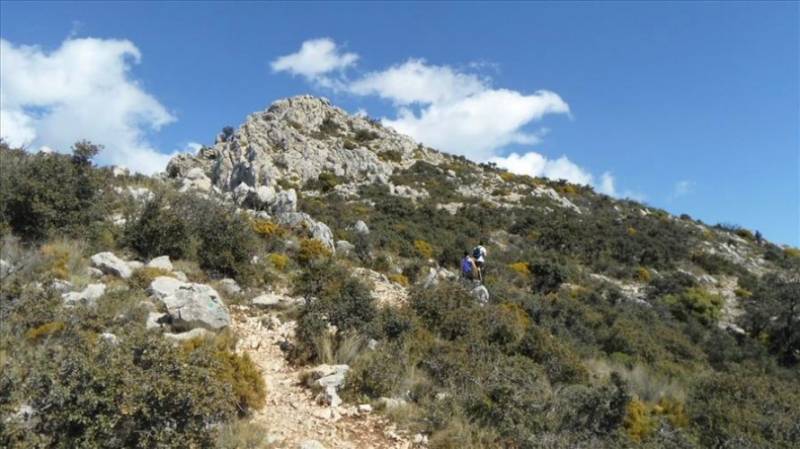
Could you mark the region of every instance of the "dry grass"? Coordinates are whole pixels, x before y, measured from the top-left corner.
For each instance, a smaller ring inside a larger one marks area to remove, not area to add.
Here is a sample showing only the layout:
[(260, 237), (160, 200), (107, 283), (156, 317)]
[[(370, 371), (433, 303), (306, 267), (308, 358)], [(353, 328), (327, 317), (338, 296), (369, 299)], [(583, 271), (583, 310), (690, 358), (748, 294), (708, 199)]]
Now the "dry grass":
[(335, 351), (334, 359), (337, 364), (344, 364), (351, 365), (362, 351), (364, 350), (366, 343), (363, 337), (356, 334), (349, 334), (340, 340)]
[(680, 380), (654, 374), (642, 365), (636, 365), (632, 369), (605, 360), (593, 359), (585, 362), (586, 367), (599, 378), (605, 379), (613, 372), (617, 373), (630, 385), (631, 391), (644, 401), (651, 403), (656, 403), (665, 397), (673, 400), (684, 401), (686, 396), (686, 391)]
[(218, 435), (216, 445), (217, 449), (262, 449), (270, 447), (266, 442), (266, 437), (267, 433), (265, 428), (257, 424), (244, 420), (238, 420), (222, 427)]

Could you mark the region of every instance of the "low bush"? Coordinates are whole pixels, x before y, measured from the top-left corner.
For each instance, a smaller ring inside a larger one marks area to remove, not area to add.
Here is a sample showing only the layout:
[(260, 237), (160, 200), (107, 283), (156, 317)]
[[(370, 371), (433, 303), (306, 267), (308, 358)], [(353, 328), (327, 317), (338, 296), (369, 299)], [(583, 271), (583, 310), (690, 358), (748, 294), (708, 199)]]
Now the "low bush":
[(167, 255), (174, 259), (182, 258), (187, 255), (190, 250), (191, 238), (191, 232), (188, 222), (174, 206), (173, 202), (164, 193), (158, 193), (150, 200), (146, 202), (140, 214), (125, 226), (123, 241), (126, 245), (134, 249), (144, 258), (149, 258)]
[(562, 283), (567, 280), (567, 269), (562, 265), (558, 263), (545, 261), (536, 262), (531, 265), (530, 270), (533, 276), (533, 291), (536, 293), (553, 293), (558, 291)]
[(307, 238), (301, 240), (297, 254), (297, 260), (301, 265), (306, 266), (314, 262), (326, 259), (330, 257), (332, 253), (328, 247), (318, 239)]
[(266, 238), (284, 237), (287, 233), (287, 230), (281, 226), (271, 221), (262, 219), (254, 219), (252, 222), (252, 227), (255, 233), (260, 236)]
[(673, 294), (665, 296), (662, 301), (667, 305), (674, 316), (678, 319), (684, 321), (690, 319), (695, 319), (707, 326), (715, 324), (719, 318), (724, 300), (720, 295), (714, 294), (700, 288), (695, 287), (678, 294)]
[(51, 234), (62, 236), (81, 237), (91, 240), (95, 238), (97, 227), (103, 219), (104, 204), (101, 192), (105, 181), (103, 172), (93, 169), (91, 160), (103, 147), (82, 140), (72, 147), (72, 155), (39, 153), (31, 154), (22, 149), (12, 149), (4, 142), (0, 142), (0, 228), (7, 225), (17, 236), (29, 241), (41, 241)]
[(531, 273), (529, 265), (527, 262), (516, 262), (509, 265), (509, 268), (521, 276), (526, 277), (530, 275)]
[(636, 442), (640, 442), (654, 432), (656, 424), (650, 415), (650, 411), (647, 405), (639, 399), (635, 398), (630, 401), (626, 407), (626, 412), (623, 423), (629, 436)]
[(214, 369), (217, 379), (231, 387), (240, 415), (246, 414), (248, 411), (260, 409), (265, 405), (266, 387), (261, 373), (247, 354), (241, 355), (235, 353), (235, 342), (229, 335), (223, 334), (214, 338), (197, 338), (184, 343), (181, 349), (191, 358), (208, 352), (215, 361)]
[[(213, 423), (224, 422), (236, 414), (236, 402), (229, 393), (231, 386), (215, 374), (216, 361), (204, 354), (196, 353), (184, 355), (169, 342), (156, 335), (132, 334), (125, 336), (118, 345), (110, 345), (88, 333), (67, 327), (59, 335), (60, 344), (41, 345), (24, 350), (24, 366), (5, 366), (3, 376), (10, 376), (8, 396), (11, 401), (23, 401), (37, 411), (37, 419), (29, 425), (7, 420), (5, 429), (0, 434), (0, 445), (7, 447), (60, 447), (105, 448), (149, 447), (177, 448), (190, 446), (210, 448), (215, 438)], [(16, 357), (11, 364), (23, 363)]]
[(388, 278), (390, 281), (400, 285), (406, 287), (410, 285), (410, 282), (408, 278), (404, 275), (395, 273), (388, 276)]
[(269, 256), (269, 260), (272, 265), (276, 270), (281, 271), (285, 271), (289, 262), (289, 257), (283, 254), (271, 253)]
[(433, 247), (427, 242), (423, 240), (414, 240), (414, 247), (419, 255), (425, 259), (429, 259), (433, 257)]
[(732, 262), (719, 255), (701, 252), (702, 253), (696, 253), (691, 256), (691, 260), (710, 274), (715, 275), (722, 274), (733, 275), (737, 275), (744, 272), (744, 269)]
[(740, 323), (749, 334), (758, 340), (765, 342), (769, 351), (778, 357), (779, 362), (787, 366), (797, 366), (800, 362), (800, 313), (800, 280), (770, 274), (762, 278), (756, 285), (751, 296), (743, 301), (745, 312), (740, 318)]

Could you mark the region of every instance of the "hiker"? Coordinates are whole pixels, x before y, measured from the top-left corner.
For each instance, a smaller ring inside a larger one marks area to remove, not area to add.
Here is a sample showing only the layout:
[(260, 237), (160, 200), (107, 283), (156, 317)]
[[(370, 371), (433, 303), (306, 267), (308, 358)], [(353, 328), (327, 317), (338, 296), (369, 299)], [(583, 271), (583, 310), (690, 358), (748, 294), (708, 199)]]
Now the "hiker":
[(464, 256), (461, 261), (461, 270), (462, 278), (469, 281), (474, 281), (475, 277), (479, 270), (474, 260), (470, 255), (469, 252), (465, 251)]
[(472, 256), (475, 261), (475, 263), (479, 270), (483, 270), (485, 263), (485, 259), (487, 254), (487, 250), (483, 245), (483, 241), (480, 241), (478, 245), (473, 250)]

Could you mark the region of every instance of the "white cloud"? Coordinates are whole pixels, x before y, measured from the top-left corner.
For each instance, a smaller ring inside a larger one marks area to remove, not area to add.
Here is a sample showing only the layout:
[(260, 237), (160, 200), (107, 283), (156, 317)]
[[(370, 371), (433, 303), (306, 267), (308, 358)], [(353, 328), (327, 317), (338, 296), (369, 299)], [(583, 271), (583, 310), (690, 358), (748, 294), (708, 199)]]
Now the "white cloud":
[(363, 77), (352, 82), (349, 86), (350, 91), (358, 95), (377, 95), (384, 99), (388, 99), (400, 105), (408, 105), (414, 103), (437, 104), (455, 101), (488, 90), (485, 82), (474, 75), (459, 73), (446, 66), (431, 66), (426, 64), (424, 60), (412, 59), (402, 64), (391, 67), (383, 71), (369, 73)]
[[(392, 102), (395, 108), (395, 117), (383, 117), (382, 123), (429, 146), (449, 152), (466, 156), (477, 161), (491, 161), (513, 172), (566, 180), (575, 183), (594, 186), (599, 192), (619, 197), (612, 173), (606, 172), (598, 178), (566, 157), (551, 159), (537, 152), (514, 153), (501, 157), (503, 148), (513, 144), (531, 145), (539, 143), (547, 130), (530, 131), (530, 127), (547, 115), (556, 114), (570, 114), (570, 107), (556, 92), (539, 90), (529, 94), (507, 89), (493, 87), (490, 78), (448, 66), (430, 64), (423, 59), (410, 59), (382, 70), (372, 71), (354, 79), (349, 79), (343, 74), (359, 57), (353, 53), (342, 54), (332, 39), (306, 40), (297, 53), (279, 58), (272, 63), (273, 70), (299, 74), (319, 86), (362, 96), (375, 96)], [(631, 197), (640, 196), (626, 190), (623, 195)], [(484, 66), (478, 64), (467, 67), (475, 70)], [(340, 73), (338, 77), (328, 75), (337, 69)]]
[(525, 95), (515, 91), (500, 89), (488, 89), (478, 93), (447, 102), (434, 102), (422, 108), (418, 114), (407, 108), (400, 108), (396, 119), (383, 118), (383, 123), (411, 136), (427, 145), (453, 153), (465, 155), (475, 160), (484, 161), (495, 155), (498, 150), (510, 144), (535, 144), (539, 142), (539, 138), (536, 134), (524, 131), (523, 127), (549, 113), (568, 112), (568, 106), (558, 95), (547, 91), (540, 91), (530, 95)]
[(329, 37), (305, 41), (298, 52), (282, 56), (271, 62), (273, 72), (287, 72), (293, 75), (301, 75), (308, 80), (328, 85), (329, 81), (324, 75), (334, 71), (342, 70), (353, 65), (358, 60), (358, 55), (354, 53), (344, 53), (340, 52), (335, 42)]
[[(500, 167), (504, 168), (513, 173), (527, 175), (535, 177), (545, 177), (553, 179), (563, 179), (573, 183), (580, 184), (591, 185), (594, 179), (592, 175), (588, 172), (572, 162), (565, 156), (555, 159), (549, 159), (541, 154), (534, 152), (529, 152), (522, 155), (516, 153), (512, 153), (504, 157), (494, 157), (489, 160), (495, 163)], [(613, 190), (613, 177), (611, 183)]]
[(105, 150), (98, 156), (98, 162), (125, 165), (137, 171), (148, 173), (163, 170), (170, 156), (159, 152), (147, 140), (146, 133), (150, 130), (157, 130), (176, 119), (155, 98), (144, 90), (130, 75), (131, 64), (140, 63), (141, 53), (132, 42), (125, 40), (82, 38), (65, 40), (59, 48), (49, 53), (38, 47), (17, 45), (0, 38), (0, 135), (14, 145), (55, 148), (64, 153), (75, 141), (85, 138), (105, 146)]
[[(537, 135), (522, 129), (547, 114), (569, 113), (569, 106), (555, 93), (543, 90), (527, 95), (512, 90), (491, 88), (489, 79), (472, 74), (460, 72), (450, 67), (430, 65), (420, 59), (413, 59), (382, 71), (372, 72), (347, 84), (346, 90), (357, 95), (373, 95), (392, 101), (397, 107), (397, 116), (393, 118), (383, 118), (383, 123), (430, 146), (453, 153), (462, 154), (482, 162), (495, 155), (497, 150), (510, 144), (534, 144), (540, 142)], [(417, 106), (418, 112), (410, 106)]]
[(615, 179), (610, 172), (604, 172), (601, 176), (600, 182), (597, 187), (599, 192), (611, 196), (616, 196)]
[(524, 154), (513, 153), (502, 157), (493, 157), (488, 161), (496, 163), (498, 167), (504, 168), (513, 173), (527, 175), (535, 177), (543, 177), (557, 180), (562, 179), (572, 183), (592, 186), (600, 193), (619, 198), (628, 198), (644, 202), (645, 196), (640, 193), (627, 190), (619, 193), (616, 188), (616, 180), (610, 172), (604, 172), (598, 179), (588, 171), (571, 161), (565, 156), (555, 159), (549, 159), (545, 156), (536, 152), (529, 152)]
[(196, 153), (201, 149), (203, 148), (203, 145), (199, 143), (195, 142), (187, 142), (183, 151), (184, 152)]
[(673, 192), (670, 194), (669, 200), (673, 200), (690, 194), (694, 191), (695, 183), (689, 180), (681, 180), (676, 182), (673, 188)]

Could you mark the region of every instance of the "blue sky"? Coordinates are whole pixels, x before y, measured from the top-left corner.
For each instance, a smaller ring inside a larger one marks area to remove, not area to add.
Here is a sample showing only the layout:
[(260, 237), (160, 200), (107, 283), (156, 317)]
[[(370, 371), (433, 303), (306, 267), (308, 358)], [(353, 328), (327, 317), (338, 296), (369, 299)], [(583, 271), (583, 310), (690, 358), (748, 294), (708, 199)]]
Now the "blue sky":
[[(800, 120), (798, 3), (491, 3), (294, 4), (228, 3), (115, 4), (60, 3), (2, 3), (0, 20), (3, 115), (1, 132), (21, 139), (34, 150), (46, 146), (60, 150), (78, 134), (108, 145), (105, 161), (151, 168), (191, 142), (209, 144), (224, 125), (239, 125), (247, 114), (262, 109), (278, 98), (304, 93), (323, 95), (350, 112), (361, 109), (453, 151), (479, 159), (496, 159), (518, 170), (582, 181), (619, 196), (631, 196), (678, 214), (687, 213), (708, 223), (732, 223), (759, 230), (772, 241), (800, 245)], [(328, 37), (334, 69), (313, 68), (301, 75), (297, 67), (276, 71), (274, 64), (280, 57), (297, 53), (304, 42)], [(397, 93), (406, 75), (418, 75), (442, 88)], [(491, 116), (475, 116), (462, 123), (451, 112), (470, 105), (486, 106)], [(471, 132), (494, 119), (499, 126), (512, 122), (522, 116), (519, 126), (488, 131), (481, 142)], [(438, 113), (445, 117), (438, 127), (430, 123)], [(509, 116), (519, 103), (520, 117)]]

